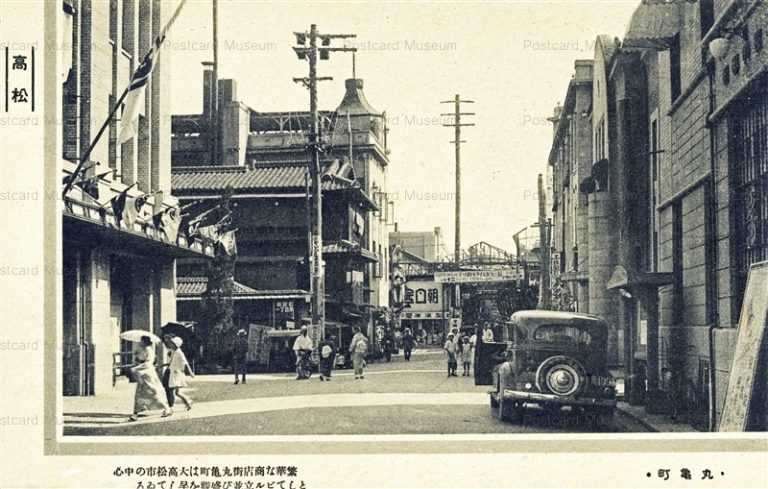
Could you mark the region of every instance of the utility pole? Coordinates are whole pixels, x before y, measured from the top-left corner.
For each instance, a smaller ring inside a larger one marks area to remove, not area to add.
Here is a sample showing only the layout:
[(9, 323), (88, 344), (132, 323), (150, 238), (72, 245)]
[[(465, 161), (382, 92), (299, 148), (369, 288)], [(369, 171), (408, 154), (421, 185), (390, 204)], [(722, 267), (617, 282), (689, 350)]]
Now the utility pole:
[(450, 116), (454, 118), (452, 123), (442, 125), (448, 127), (454, 127), (454, 141), (450, 142), (455, 145), (455, 174), (456, 178), (455, 191), (455, 245), (454, 260), (458, 264), (461, 258), (461, 221), (460, 217), (461, 205), (461, 188), (460, 149), (461, 143), (465, 143), (466, 141), (461, 140), (461, 127), (466, 126), (474, 126), (474, 123), (461, 123), (461, 115), (471, 116), (476, 114), (467, 112), (461, 112), (461, 103), (475, 103), (471, 100), (461, 100), (460, 95), (456, 94), (453, 100), (440, 102), (444, 104), (450, 103), (454, 104), (454, 113), (442, 113), (441, 116)]
[[(321, 146), (317, 95), (317, 82), (331, 80), (331, 77), (317, 77), (317, 60), (328, 60), (331, 51), (356, 51), (356, 48), (329, 48), (331, 39), (338, 38), (343, 39), (357, 37), (353, 34), (319, 34), (316, 24), (311, 24), (309, 32), (294, 32), (298, 46), (292, 47), (300, 60), (309, 60), (309, 76), (305, 78), (293, 78), (294, 82), (301, 83), (310, 90), (310, 114), (311, 122), (308, 143), (309, 156), (308, 169), (311, 190), (310, 235), (310, 257), (312, 304), (312, 324), (320, 340), (325, 337), (325, 305), (324, 270), (322, 254), (322, 201), (320, 155)], [(318, 39), (321, 39), (322, 47), (318, 47)]]
[(550, 254), (550, 232), (551, 222), (546, 215), (546, 197), (543, 180), (543, 175), (539, 174), (538, 179), (539, 220), (538, 224), (540, 240), (540, 252), (541, 268), (540, 266), (539, 300), (538, 309), (550, 309), (551, 303), (550, 268), (551, 261)]

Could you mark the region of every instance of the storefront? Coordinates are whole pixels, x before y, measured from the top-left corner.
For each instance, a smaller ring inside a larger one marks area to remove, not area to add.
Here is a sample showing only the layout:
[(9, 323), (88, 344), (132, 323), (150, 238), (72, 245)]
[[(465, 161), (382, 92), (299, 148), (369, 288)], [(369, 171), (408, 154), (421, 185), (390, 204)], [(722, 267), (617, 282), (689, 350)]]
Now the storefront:
[(615, 269), (607, 285), (607, 290), (618, 290), (623, 301), (624, 321), (626, 332), (624, 336), (624, 356), (627, 360), (625, 368), (625, 395), (628, 403), (635, 405), (645, 405), (648, 412), (652, 414), (669, 411), (669, 393), (665, 391), (664, 373), (660, 359), (662, 346), (659, 330), (660, 320), (659, 297), (659, 288), (673, 283), (674, 277), (673, 273), (655, 272), (636, 273), (620, 265)]
[[(100, 180), (97, 200), (75, 186), (66, 196), (63, 214), (62, 293), (62, 327), (60, 340), (63, 358), (63, 394), (77, 396), (94, 395), (110, 390), (123, 370), (119, 366), (133, 363), (133, 344), (120, 340), (119, 333), (132, 329), (143, 329), (158, 335), (163, 324), (176, 320), (175, 277), (175, 258), (213, 256), (213, 246), (198, 241), (190, 243), (178, 233), (178, 227), (152, 219), (160, 211), (178, 209), (173, 200), (163, 201), (161, 192), (149, 197), (129, 190), (121, 183)], [(130, 221), (111, 205), (112, 199), (124, 193), (127, 206), (134, 206), (138, 211)]]
[(447, 308), (443, 284), (430, 280), (408, 280), (405, 284), (403, 290), (403, 303), (405, 307), (400, 315), (402, 329), (410, 328), (418, 344), (424, 346), (441, 346), (446, 339), (450, 321), (450, 312)]

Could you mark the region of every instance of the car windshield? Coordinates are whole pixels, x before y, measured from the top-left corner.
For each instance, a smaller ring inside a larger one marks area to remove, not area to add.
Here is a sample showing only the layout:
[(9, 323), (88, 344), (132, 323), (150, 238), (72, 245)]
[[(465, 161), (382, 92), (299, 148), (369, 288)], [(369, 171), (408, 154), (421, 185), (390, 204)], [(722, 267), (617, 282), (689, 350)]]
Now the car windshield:
[(527, 335), (525, 329), (521, 327), (514, 323), (506, 323), (504, 331), (505, 336), (503, 339), (508, 342), (521, 342), (525, 341)]
[(566, 324), (545, 324), (537, 328), (534, 333), (534, 340), (543, 342), (566, 343), (577, 345), (588, 346), (593, 342), (593, 337), (587, 329), (577, 326)]

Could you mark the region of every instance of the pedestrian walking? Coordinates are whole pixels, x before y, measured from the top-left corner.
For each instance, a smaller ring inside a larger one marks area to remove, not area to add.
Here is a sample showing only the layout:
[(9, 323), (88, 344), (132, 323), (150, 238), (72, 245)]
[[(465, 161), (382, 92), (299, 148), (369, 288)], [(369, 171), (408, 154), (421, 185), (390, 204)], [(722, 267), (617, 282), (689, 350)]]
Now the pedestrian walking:
[(162, 338), (164, 344), (168, 350), (166, 363), (162, 364), (163, 369), (164, 369), (162, 377), (162, 384), (166, 394), (166, 398), (168, 405), (172, 408), (175, 402), (175, 399), (173, 389), (169, 386), (170, 372), (170, 358), (174, 349), (175, 344), (171, 341), (174, 335), (170, 334), (165, 334)]
[(155, 354), (153, 342), (150, 336), (142, 336), (137, 350), (134, 356), (136, 363), (131, 369), (137, 384), (134, 399), (134, 406), (133, 413), (129, 419), (134, 422), (140, 417), (149, 415), (150, 411), (162, 410), (162, 417), (170, 416), (170, 412), (163, 386), (155, 367)]
[(233, 343), (233, 371), (235, 379), (233, 384), (237, 385), (240, 381), (237, 375), (241, 375), (242, 384), (246, 384), (247, 362), (247, 355), (249, 347), (247, 333), (245, 329), (239, 329)]
[(324, 341), (319, 345), (320, 353), (320, 364), (319, 368), (321, 381), (331, 381), (331, 374), (335, 359), (336, 353), (335, 337), (333, 336)]
[(294, 343), (293, 348), (296, 358), (296, 369), (297, 375), (296, 380), (308, 379), (312, 375), (308, 365), (308, 355), (310, 355), (314, 347), (312, 339), (308, 337), (308, 330), (307, 326), (302, 326), (300, 332)]
[(354, 334), (349, 349), (349, 351), (352, 357), (355, 379), (364, 379), (365, 358), (368, 348), (368, 340), (357, 325), (353, 328)]
[(404, 357), (405, 361), (410, 361), (411, 356), (415, 341), (414, 337), (410, 329), (411, 328), (406, 328), (402, 340), (403, 345)]
[(464, 335), (461, 339), (461, 342), (459, 343), (460, 349), (460, 355), (462, 363), (463, 368), (463, 372), (462, 376), (470, 376), (470, 368), (472, 356), (472, 348), (468, 336)]
[(469, 337), (468, 344), (469, 342), (470, 352), (469, 357), (471, 366), (474, 367), (474, 362), (475, 354), (477, 343), (477, 333), (478, 329), (475, 327), (473, 334)]
[(456, 372), (457, 366), (457, 357), (458, 345), (454, 338), (453, 334), (449, 334), (446, 343), (445, 341), (444, 349), (447, 353), (448, 369), (448, 377), (457, 376)]
[[(183, 343), (182, 339), (178, 337), (173, 337), (171, 341), (173, 345), (173, 349), (168, 369), (170, 373), (168, 384), (173, 393), (174, 397), (177, 397), (183, 401), (187, 410), (191, 410), (192, 406), (192, 401), (182, 393), (182, 389), (188, 386), (187, 375), (194, 378), (194, 374), (181, 347)], [(172, 413), (173, 404), (170, 405)]]
[(489, 343), (494, 342), (494, 334), (492, 329), (489, 323), (485, 323), (484, 328), (483, 335), (482, 337), (483, 343)]

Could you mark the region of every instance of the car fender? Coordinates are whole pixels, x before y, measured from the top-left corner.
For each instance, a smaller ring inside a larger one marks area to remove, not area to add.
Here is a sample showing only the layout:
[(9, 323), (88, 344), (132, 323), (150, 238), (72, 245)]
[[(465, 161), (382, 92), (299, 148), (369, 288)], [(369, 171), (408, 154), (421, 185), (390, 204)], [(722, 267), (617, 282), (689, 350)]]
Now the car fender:
[(510, 362), (506, 361), (498, 365), (497, 371), (499, 391), (502, 391), (509, 386), (514, 386), (514, 371), (513, 367)]

